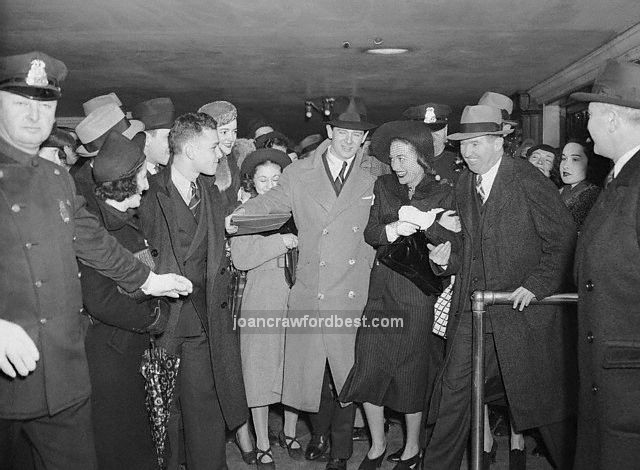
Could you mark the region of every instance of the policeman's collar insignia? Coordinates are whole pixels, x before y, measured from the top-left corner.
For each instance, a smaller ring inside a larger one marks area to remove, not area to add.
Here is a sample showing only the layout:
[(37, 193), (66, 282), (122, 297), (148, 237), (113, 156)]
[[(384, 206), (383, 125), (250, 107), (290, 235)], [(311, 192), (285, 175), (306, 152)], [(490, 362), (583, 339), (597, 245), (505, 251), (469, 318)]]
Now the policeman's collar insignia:
[(37, 87), (43, 87), (48, 85), (49, 83), (47, 75), (45, 68), (46, 67), (45, 62), (39, 59), (33, 59), (30, 64), (30, 68), (27, 76), (25, 81), (27, 85)]
[(425, 111), (424, 122), (425, 124), (435, 123), (437, 120), (435, 113), (435, 111), (433, 107), (427, 107)]

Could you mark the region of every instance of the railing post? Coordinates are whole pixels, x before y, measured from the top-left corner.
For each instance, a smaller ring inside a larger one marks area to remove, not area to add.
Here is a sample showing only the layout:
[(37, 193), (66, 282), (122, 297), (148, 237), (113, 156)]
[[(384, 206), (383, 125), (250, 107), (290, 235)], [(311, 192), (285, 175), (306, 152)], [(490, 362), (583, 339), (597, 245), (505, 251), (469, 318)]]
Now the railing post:
[(484, 291), (476, 291), (472, 296), (472, 335), (473, 341), (472, 345), (473, 351), (472, 411), (471, 433), (471, 470), (482, 470), (482, 462), (484, 438), (484, 324), (483, 319), (485, 311)]

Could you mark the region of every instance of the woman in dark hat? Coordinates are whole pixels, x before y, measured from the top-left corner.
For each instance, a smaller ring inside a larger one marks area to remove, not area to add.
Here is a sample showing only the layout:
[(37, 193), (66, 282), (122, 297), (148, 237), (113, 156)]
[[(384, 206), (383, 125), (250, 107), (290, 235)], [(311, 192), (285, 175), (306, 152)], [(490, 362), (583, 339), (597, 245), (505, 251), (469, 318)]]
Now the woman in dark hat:
[[(91, 321), (85, 341), (92, 391), (91, 399), (96, 448), (99, 468), (106, 470), (151, 470), (157, 468), (156, 454), (146, 408), (144, 380), (139, 371), (142, 354), (149, 345), (150, 334), (162, 332), (169, 306), (165, 301), (156, 299), (145, 300), (132, 297), (119, 288), (116, 283), (89, 267), (79, 263), (84, 305)], [(139, 227), (135, 210), (139, 206), (141, 195), (148, 187), (144, 154), (137, 146), (119, 133), (112, 130), (94, 161), (93, 176), (96, 182), (95, 192), (97, 203), (95, 214), (109, 233), (151, 268), (157, 251), (148, 247), (145, 238)]]
[(526, 153), (528, 161), (534, 165), (537, 168), (558, 187), (562, 186), (562, 182), (560, 178), (560, 173), (559, 169), (560, 163), (560, 158), (556, 148), (546, 144), (532, 146)]
[[(288, 250), (297, 247), (297, 235), (281, 232), (231, 237), (231, 257), (236, 268), (247, 272), (247, 281), (244, 291), (241, 313), (240, 343), (243, 374), (248, 405), (251, 409), (257, 444), (257, 468), (275, 468), (269, 442), (268, 429), (269, 405), (280, 403), (282, 392), (284, 348), (284, 328), (281, 323), (267, 324), (266, 329), (260, 322), (285, 318), (290, 287), (285, 280), (284, 257)], [(282, 171), (291, 161), (284, 152), (269, 148), (262, 148), (250, 153), (241, 165), (242, 184), (244, 191), (253, 197), (265, 193), (277, 185)], [(284, 409), (284, 429), (278, 435), (279, 444), (286, 449), (292, 458), (299, 460), (303, 457), (302, 449), (296, 437), (297, 412), (290, 409)], [(249, 433), (246, 424), (242, 432)], [(251, 327), (253, 321), (258, 327)]]
[[(453, 206), (452, 186), (438, 179), (430, 164), (434, 154), (431, 132), (420, 121), (389, 122), (377, 130), (372, 139), (372, 145), (378, 149), (375, 156), (391, 165), (392, 174), (380, 176), (375, 183), (373, 204), (364, 234), (366, 241), (377, 249), (377, 259), (372, 271), (368, 299), (363, 315), (369, 327), (360, 326), (356, 342), (355, 362), (340, 396), (342, 402), (363, 402), (372, 439), (372, 446), (359, 469), (378, 469), (386, 452), (384, 428), (384, 407), (388, 407), (405, 415), (407, 433), (405, 448), (394, 454), (397, 462), (395, 469), (417, 468), (420, 458), (420, 432), (425, 401), (431, 392), (444, 350), (443, 338), (433, 334), (434, 306), (438, 295), (427, 295), (407, 278), (391, 269), (378, 260), (384, 249), (398, 238), (428, 228), (429, 222), (415, 224), (399, 220), (399, 210), (406, 205), (424, 212), (436, 208), (447, 209)], [(396, 318), (402, 319), (402, 327), (385, 322)]]

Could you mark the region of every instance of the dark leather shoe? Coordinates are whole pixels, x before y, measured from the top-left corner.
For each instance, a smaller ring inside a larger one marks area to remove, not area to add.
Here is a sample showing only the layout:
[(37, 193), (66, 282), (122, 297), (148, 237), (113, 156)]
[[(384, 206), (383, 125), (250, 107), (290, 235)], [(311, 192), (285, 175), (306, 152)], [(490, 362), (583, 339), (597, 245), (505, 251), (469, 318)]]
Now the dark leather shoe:
[(421, 457), (422, 457), (420, 452), (409, 459), (403, 460), (404, 459), (399, 460), (393, 468), (393, 470), (418, 470), (420, 467)]
[(368, 433), (366, 427), (354, 427), (352, 433), (352, 440), (355, 441), (367, 441), (368, 439)]
[(318, 460), (326, 455), (329, 448), (329, 443), (327, 437), (320, 435), (312, 435), (311, 439), (308, 444), (305, 451), (305, 458), (308, 460)]
[(496, 460), (497, 450), (498, 445), (496, 440), (494, 439), (491, 450), (490, 452), (483, 451), (483, 465), (482, 463), (483, 470), (489, 470), (493, 462), (494, 464)]
[(526, 450), (511, 449), (509, 453), (509, 470), (526, 470)]
[(397, 451), (392, 453), (387, 456), (387, 461), (394, 462), (394, 463), (399, 462), (404, 451), (404, 446)]
[(233, 440), (238, 448), (241, 454), (242, 459), (246, 464), (251, 465), (256, 464), (257, 458), (257, 454), (255, 448), (248, 451), (244, 451), (238, 439), (236, 434)]
[(347, 468), (347, 459), (343, 459), (331, 458), (327, 463), (325, 469), (326, 470), (346, 470)]
[(386, 448), (382, 454), (377, 457), (373, 459), (369, 459), (367, 454), (357, 470), (376, 470), (380, 468), (384, 460), (384, 457), (386, 453)]
[[(294, 437), (286, 436), (283, 430), (278, 435), (278, 442), (281, 447), (287, 450), (289, 456), (294, 460), (303, 460), (304, 454), (302, 450), (301, 446), (298, 440)], [(294, 443), (298, 443), (298, 447), (293, 447)]]

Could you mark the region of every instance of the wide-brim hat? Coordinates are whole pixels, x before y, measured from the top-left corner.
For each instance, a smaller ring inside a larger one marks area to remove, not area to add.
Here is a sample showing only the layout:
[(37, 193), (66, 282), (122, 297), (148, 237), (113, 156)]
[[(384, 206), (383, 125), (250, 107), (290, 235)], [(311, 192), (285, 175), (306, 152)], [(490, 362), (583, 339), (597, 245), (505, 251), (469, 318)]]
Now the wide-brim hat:
[(104, 143), (98, 152), (93, 164), (93, 176), (96, 183), (100, 183), (119, 180), (130, 177), (136, 174), (145, 162), (145, 155), (134, 143), (117, 131), (111, 131), (108, 135)]
[(136, 105), (132, 113), (133, 118), (142, 122), (145, 130), (168, 129), (172, 127), (175, 117), (175, 107), (170, 97), (162, 97), (148, 100), (140, 103)]
[(122, 102), (114, 92), (112, 92), (107, 94), (94, 97), (87, 101), (83, 103), (83, 109), (85, 116), (87, 116), (97, 109), (105, 105), (110, 104), (116, 104), (116, 106), (120, 107), (122, 106)]
[(328, 122), (329, 125), (345, 129), (353, 130), (368, 131), (378, 126), (374, 124), (367, 122), (367, 117), (366, 108), (363, 101), (357, 97), (351, 97), (345, 109), (342, 103), (343, 111), (340, 110), (341, 102), (337, 100), (334, 106), (334, 110), (337, 117)]
[(451, 113), (451, 107), (445, 104), (435, 103), (427, 103), (411, 107), (402, 112), (402, 117), (410, 120), (421, 121), (431, 127), (441, 127), (448, 123), (448, 117)]
[(393, 121), (385, 123), (378, 127), (372, 136), (369, 152), (379, 160), (384, 163), (389, 164), (389, 159), (390, 147), (393, 140), (400, 139), (409, 142), (416, 150), (420, 154), (427, 160), (433, 159), (434, 153), (433, 140), (431, 130), (420, 121), (407, 120), (403, 121)]
[(459, 131), (448, 136), (448, 140), (464, 140), (487, 135), (505, 136), (513, 132), (514, 129), (504, 128), (501, 109), (485, 105), (472, 105), (464, 108), (461, 118)]
[(278, 131), (271, 131), (260, 135), (254, 139), (254, 144), (255, 142), (256, 149), (265, 148), (269, 142), (277, 138), (285, 142), (285, 145), (289, 146), (289, 140), (286, 135)]
[(282, 170), (292, 162), (289, 156), (285, 153), (279, 150), (270, 148), (263, 148), (255, 150), (248, 155), (242, 162), (240, 170), (241, 175), (248, 174), (252, 174), (257, 166), (267, 161), (270, 161), (280, 166)]
[(316, 148), (324, 139), (321, 134), (311, 134), (304, 138), (300, 142), (294, 149), (299, 155), (306, 153)]
[(478, 105), (486, 105), (495, 107), (501, 110), (504, 123), (514, 126), (518, 126), (518, 121), (512, 120), (511, 116), (514, 106), (513, 100), (507, 96), (499, 93), (489, 91), (484, 93), (478, 101)]
[(632, 108), (640, 109), (640, 65), (626, 62), (619, 62), (609, 58), (605, 63), (595, 80), (591, 93), (581, 92), (570, 94), (571, 98), (578, 101), (597, 102), (612, 104)]
[(68, 72), (66, 65), (61, 61), (39, 51), (35, 51), (24, 54), (0, 57), (0, 90), (23, 96), (30, 99), (41, 101), (55, 101), (61, 97), (61, 84), (66, 77)]

